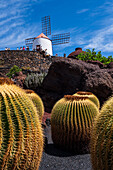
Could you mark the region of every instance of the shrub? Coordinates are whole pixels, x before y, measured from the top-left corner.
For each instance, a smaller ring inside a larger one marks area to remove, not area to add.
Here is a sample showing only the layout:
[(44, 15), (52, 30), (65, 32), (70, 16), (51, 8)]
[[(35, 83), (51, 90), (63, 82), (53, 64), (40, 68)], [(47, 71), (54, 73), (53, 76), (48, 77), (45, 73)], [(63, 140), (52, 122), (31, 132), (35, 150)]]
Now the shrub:
[(18, 66), (14, 65), (6, 75), (10, 78), (12, 78), (13, 75), (17, 75), (15, 74), (21, 71), (21, 70)]
[(105, 64), (110, 64), (108, 63), (113, 62), (113, 60), (112, 56), (108, 56), (107, 58), (103, 56), (102, 55), (100, 50), (98, 53), (96, 53), (94, 48), (93, 47), (92, 52), (90, 49), (86, 49), (86, 50), (85, 54), (84, 52), (79, 54), (77, 57), (79, 59), (85, 61), (90, 60), (103, 62), (101, 63)]

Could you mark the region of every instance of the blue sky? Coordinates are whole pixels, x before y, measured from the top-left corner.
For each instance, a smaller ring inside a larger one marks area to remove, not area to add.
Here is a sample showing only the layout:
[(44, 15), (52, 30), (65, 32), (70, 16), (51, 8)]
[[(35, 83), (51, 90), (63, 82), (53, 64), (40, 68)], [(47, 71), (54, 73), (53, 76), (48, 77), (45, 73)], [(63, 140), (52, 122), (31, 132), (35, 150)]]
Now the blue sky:
[(24, 46), (26, 38), (35, 37), (39, 35), (42, 31), (41, 26), (41, 19), (42, 17), (50, 15), (51, 21), (52, 35), (61, 33), (70, 32), (71, 36), (70, 43), (63, 45), (53, 46), (53, 53), (56, 54), (56, 52), (59, 56), (63, 56), (64, 52), (67, 55), (74, 51), (76, 47), (82, 47), (83, 50), (95, 48), (95, 51), (101, 51), (102, 55), (106, 56), (113, 55), (113, 0), (54, 0), (0, 0), (0, 50), (4, 50), (6, 46), (12, 49), (16, 49), (17, 47)]

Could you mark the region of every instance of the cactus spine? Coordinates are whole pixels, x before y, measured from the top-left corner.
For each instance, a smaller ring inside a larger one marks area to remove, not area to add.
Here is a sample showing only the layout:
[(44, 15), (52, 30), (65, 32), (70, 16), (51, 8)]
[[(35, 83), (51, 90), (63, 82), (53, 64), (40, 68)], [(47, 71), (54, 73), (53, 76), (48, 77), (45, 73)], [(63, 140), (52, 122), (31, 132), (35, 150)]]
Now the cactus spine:
[(40, 121), (33, 103), (29, 98), (24, 91), (15, 85), (11, 85), (3, 84), (5, 85), (0, 85), (0, 170), (21, 169), (38, 169), (42, 154), (43, 148), (43, 136)]
[(103, 106), (101, 110), (99, 115), (96, 118), (94, 122), (94, 124), (91, 135), (91, 157), (93, 168), (95, 170), (113, 170), (113, 97), (111, 97)]
[(98, 109), (92, 101), (91, 101), (86, 97), (74, 96), (70, 95), (66, 95), (55, 104), (52, 110), (51, 121), (52, 138), (54, 143), (55, 144), (59, 146), (68, 150), (71, 150), (75, 152), (79, 152), (80, 148), (82, 153), (82, 145), (86, 144), (88, 145), (90, 137), (90, 128), (91, 128), (94, 117), (99, 113)]
[(89, 98), (92, 102), (94, 102), (97, 107), (100, 108), (100, 103), (98, 99), (94, 94), (90, 92), (79, 91), (73, 95), (75, 96), (78, 95), (76, 96), (81, 96), (85, 97), (85, 96)]
[(44, 114), (44, 106), (42, 101), (40, 97), (32, 90), (25, 90), (25, 91), (30, 98), (33, 102), (38, 112), (40, 120), (42, 120), (42, 118)]

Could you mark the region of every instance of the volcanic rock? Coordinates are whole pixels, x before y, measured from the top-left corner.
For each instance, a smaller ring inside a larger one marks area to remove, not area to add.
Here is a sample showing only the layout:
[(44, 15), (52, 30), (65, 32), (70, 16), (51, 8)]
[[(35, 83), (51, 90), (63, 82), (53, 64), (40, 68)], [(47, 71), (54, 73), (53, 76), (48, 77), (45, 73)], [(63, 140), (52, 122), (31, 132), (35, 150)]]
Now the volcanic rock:
[(53, 62), (51, 66), (50, 67), (48, 74), (45, 78), (40, 89), (40, 96), (41, 96), (45, 106), (45, 110), (50, 113), (52, 108), (57, 101), (65, 95), (68, 94), (73, 94), (77, 92), (78, 91), (90, 91), (96, 95), (99, 99), (101, 104), (101, 106), (106, 99), (112, 94), (113, 90), (113, 69), (102, 69), (97, 65), (89, 63), (87, 63), (83, 61), (69, 58), (65, 58), (57, 57)]

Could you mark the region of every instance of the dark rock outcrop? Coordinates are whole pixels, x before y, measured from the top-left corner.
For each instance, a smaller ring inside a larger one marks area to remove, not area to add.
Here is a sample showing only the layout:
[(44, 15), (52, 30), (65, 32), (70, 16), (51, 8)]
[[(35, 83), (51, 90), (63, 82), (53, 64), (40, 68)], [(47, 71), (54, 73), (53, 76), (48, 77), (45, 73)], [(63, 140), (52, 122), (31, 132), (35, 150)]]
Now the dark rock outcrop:
[(48, 74), (44, 80), (44, 81), (39, 92), (41, 97), (44, 102), (45, 108), (47, 112), (51, 112), (51, 110), (56, 101), (57, 101), (65, 95), (68, 94), (73, 94), (77, 92), (78, 91), (90, 91), (96, 95), (99, 99), (101, 104), (102, 105), (105, 100), (112, 94), (113, 90), (113, 78), (112, 80), (113, 74), (113, 69), (102, 69), (97, 65), (89, 63), (84, 62), (80, 60), (78, 60), (67, 58), (56, 58), (50, 67)]

